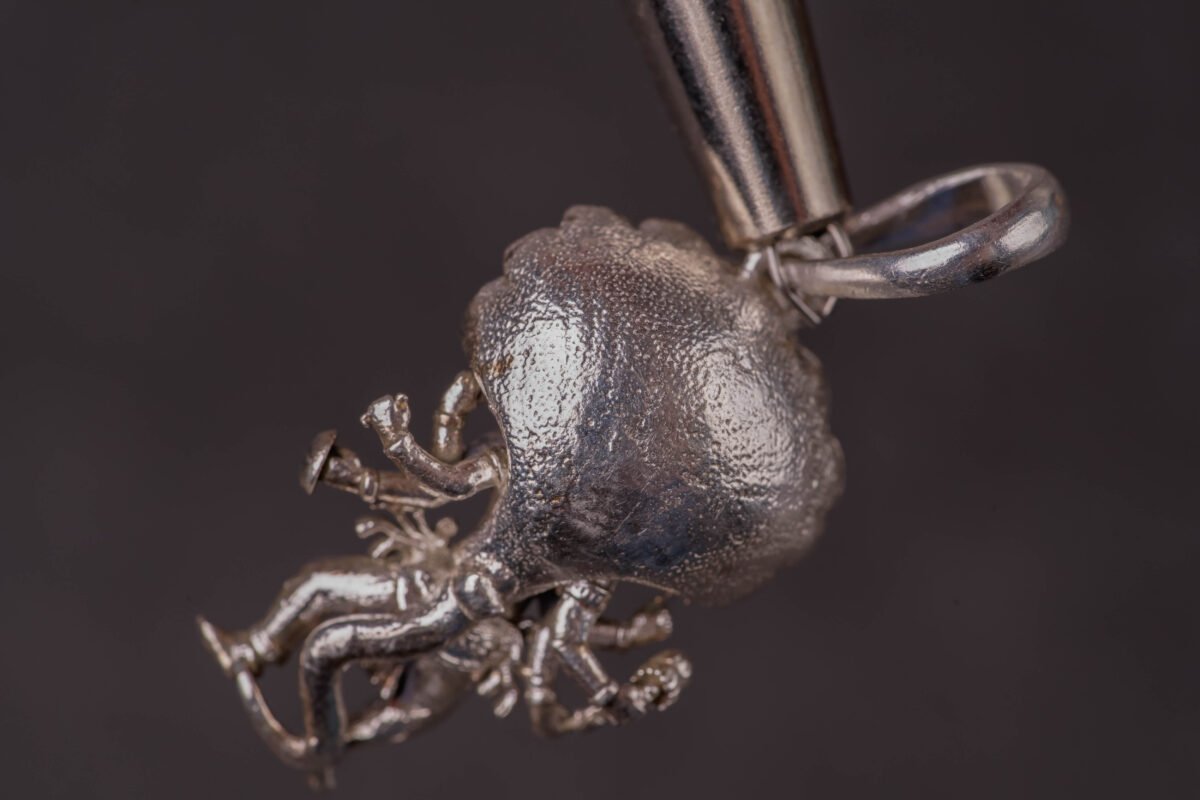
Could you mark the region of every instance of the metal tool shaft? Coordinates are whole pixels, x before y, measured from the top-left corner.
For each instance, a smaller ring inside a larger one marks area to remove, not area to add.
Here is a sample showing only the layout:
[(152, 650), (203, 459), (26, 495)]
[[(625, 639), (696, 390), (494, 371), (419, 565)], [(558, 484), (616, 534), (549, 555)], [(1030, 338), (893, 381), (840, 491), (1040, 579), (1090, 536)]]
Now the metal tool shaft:
[(740, 249), (752, 249), (769, 243), (787, 233), (813, 231), (843, 214), (849, 208), (843, 175), (803, 4), (794, 0), (633, 0), (633, 9), (668, 100), (709, 187), (727, 244)]

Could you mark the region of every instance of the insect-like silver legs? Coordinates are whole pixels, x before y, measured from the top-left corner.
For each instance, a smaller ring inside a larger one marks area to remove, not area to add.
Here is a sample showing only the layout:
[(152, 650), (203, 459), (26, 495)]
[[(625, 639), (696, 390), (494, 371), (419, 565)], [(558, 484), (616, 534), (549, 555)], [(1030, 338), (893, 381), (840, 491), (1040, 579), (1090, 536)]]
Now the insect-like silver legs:
[[(611, 587), (597, 582), (576, 581), (564, 587), (558, 603), (531, 632), (525, 664), (526, 688), (525, 696), (534, 728), (538, 733), (549, 736), (620, 723), (653, 709), (664, 709), (674, 702), (690, 677), (691, 665), (681, 654), (671, 651), (660, 652), (643, 665), (629, 683), (622, 685), (610, 678), (594, 654), (592, 646), (622, 649), (664, 640), (671, 633), (671, 620), (665, 610), (654, 605), (626, 623), (617, 623), (599, 618), (611, 598)], [(570, 711), (558, 702), (553, 685), (560, 667), (587, 692), (588, 702), (583, 709)]]
[[(501, 453), (493, 449), (485, 449), (482, 453), (449, 463), (426, 451), (417, 441), (409, 429), (411, 413), (406, 395), (399, 394), (382, 396), (369, 406), (361, 419), (363, 425), (375, 431), (388, 458), (399, 467), (402, 472), (416, 479), (427, 490), (449, 500), (464, 499), (482, 490), (495, 487), (499, 481), (503, 470)], [(435, 438), (443, 438), (442, 446), (447, 450), (460, 450), (454, 430), (449, 424), (435, 425)]]
[(403, 741), (437, 721), (453, 708), (472, 686), (482, 696), (491, 700), (495, 715), (502, 718), (510, 713), (516, 701), (515, 669), (519, 664), (523, 642), (521, 634), (514, 625), (504, 620), (490, 620), (474, 626), (463, 636), (451, 641), (445, 647), (406, 666), (395, 666), (380, 683), (380, 700), (348, 723), (345, 736), (349, 745), (385, 739), (395, 742)]
[(397, 565), (366, 556), (348, 556), (321, 560), (310, 564), (285, 584), (280, 594), (263, 619), (246, 630), (233, 634), (223, 632), (202, 618), (199, 622), (206, 643), (224, 670), (231, 676), (243, 668), (257, 675), (264, 665), (277, 663), (285, 659), (320, 622), (340, 614), (392, 611), (395, 607), (403, 570)]
[(468, 370), (459, 373), (443, 395), (434, 417), (432, 454), (438, 459), (447, 463), (455, 463), (462, 458), (466, 450), (462, 435), (466, 416), (476, 408), (482, 396), (482, 392), (473, 372)]
[[(382, 397), (370, 405), (362, 421), (376, 432), (398, 471), (377, 471), (365, 466), (352, 451), (337, 447), (332, 431), (317, 436), (300, 481), (307, 491), (322, 482), (356, 495), (392, 518), (372, 514), (355, 524), (359, 537), (371, 541), (370, 555), (316, 561), (289, 581), (261, 620), (240, 632), (225, 632), (200, 619), (204, 640), (235, 685), (254, 729), (283, 762), (307, 771), (314, 786), (332, 785), (332, 766), (345, 749), (378, 740), (401, 741), (441, 720), (472, 689), (490, 701), (497, 716), (507, 716), (525, 689), (535, 728), (546, 735), (616, 724), (672, 703), (690, 675), (690, 664), (669, 651), (650, 659), (626, 685), (610, 679), (591, 648), (623, 650), (664, 640), (673, 624), (660, 598), (626, 621), (601, 618), (612, 591), (608, 584), (578, 580), (531, 599), (505, 563), (483, 551), (452, 546), (454, 523), (444, 518), (431, 527), (424, 516), (430, 509), (505, 483), (508, 456), (496, 439), (465, 448), (461, 434), (466, 416), (482, 395), (473, 373), (463, 372), (448, 389), (434, 418), (434, 447), (424, 451), (408, 430), (410, 414), (404, 395)], [(295, 652), (298, 656), (305, 733), (294, 735), (277, 722), (255, 679), (266, 666), (282, 662)], [(378, 689), (378, 699), (353, 714), (346, 712), (340, 682), (349, 666), (361, 666)], [(551, 686), (560, 670), (584, 687), (589, 699), (583, 710), (568, 710), (557, 701)], [(555, 600), (550, 612), (526, 617), (550, 596)]]
[(405, 615), (375, 615), (367, 614), (343, 616), (324, 623), (311, 633), (300, 655), (300, 689), (309, 741), (305, 758), (316, 764), (332, 763), (347, 744), (346, 729), (347, 724), (339, 683), (343, 668), (361, 661), (389, 661), (406, 662), (432, 652), (463, 631), (470, 621), (458, 611), (455, 600), (449, 592), (444, 592), (431, 607)]
[[(340, 616), (319, 626), (307, 640), (301, 656), (301, 695), (307, 735), (295, 736), (282, 727), (270, 711), (252, 674), (245, 667), (236, 673), (238, 691), (255, 730), (281, 761), (310, 772), (310, 780), (317, 788), (332, 785), (331, 765), (346, 747), (386, 739), (401, 741), (432, 725), (454, 709), (473, 685), (481, 695), (491, 698), (498, 717), (511, 711), (516, 695), (512, 672), (520, 657), (521, 633), (505, 620), (487, 620), (439, 648), (445, 633), (426, 630), (424, 636), (410, 637), (409, 632), (421, 622), (384, 614)], [(379, 700), (348, 720), (338, 684), (344, 667), (357, 662), (372, 671), (380, 692)], [(396, 650), (402, 642), (425, 648), (424, 655)]]
[[(491, 665), (503, 655), (512, 659), (512, 637), (520, 637), (514, 627), (508, 642), (478, 636), (458, 645), (459, 664), (443, 661), (422, 666), (405, 684), (409, 691), (398, 693), (383, 681), (390, 674), (386, 643), (403, 625), (397, 605), (425, 608), (436, 595), (436, 577), (420, 568), (363, 556), (330, 559), (312, 564), (289, 582), (262, 620), (246, 630), (231, 634), (220, 631), (205, 620), (200, 621), (203, 637), (226, 672), (236, 679), (239, 694), (255, 729), (279, 758), (296, 766), (328, 763), (341, 749), (342, 708), (334, 683), (341, 666), (353, 660), (383, 659), (366, 667), (383, 683), (380, 706), (359, 721), (352, 742), (366, 741), (369, 729), (380, 735), (394, 735), (405, 724), (429, 724), (458, 701), (446, 692), (461, 692), (470, 685), (472, 665)], [(305, 698), (307, 737), (292, 736), (275, 720), (253, 678), (265, 665), (283, 661), (303, 641), (301, 693)], [(465, 670), (465, 683), (448, 673)], [(337, 736), (321, 735), (332, 730)]]

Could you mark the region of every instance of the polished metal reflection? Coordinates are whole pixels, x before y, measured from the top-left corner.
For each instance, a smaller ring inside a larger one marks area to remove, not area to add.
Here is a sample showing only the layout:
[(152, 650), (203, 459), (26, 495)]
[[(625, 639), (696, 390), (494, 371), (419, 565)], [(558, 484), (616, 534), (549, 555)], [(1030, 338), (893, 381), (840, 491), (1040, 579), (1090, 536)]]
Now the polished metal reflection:
[[(360, 519), (356, 532), (371, 541), (370, 555), (322, 560), (293, 577), (260, 622), (232, 633), (200, 620), (204, 641), (231, 679), (256, 731), (285, 763), (307, 771), (316, 786), (332, 783), (332, 766), (346, 749), (372, 741), (405, 739), (441, 718), (472, 690), (488, 697), (501, 717), (523, 696), (536, 731), (552, 735), (626, 722), (672, 705), (692, 675), (688, 659), (670, 649), (652, 656), (624, 683), (611, 678), (593, 651), (661, 642), (671, 631), (671, 618), (659, 602), (624, 622), (602, 617), (615, 587), (632, 582), (698, 603), (724, 603), (756, 588), (810, 547), (841, 487), (842, 453), (829, 428), (827, 392), (817, 359), (795, 342), (776, 288), (759, 273), (741, 271), (715, 254), (703, 239), (679, 223), (651, 219), (637, 228), (607, 209), (581, 206), (568, 211), (559, 227), (530, 233), (507, 250), (503, 275), (479, 291), (468, 314), (466, 345), (470, 367), (452, 382), (434, 416), (433, 447), (424, 449), (410, 431), (410, 408), (404, 395), (384, 396), (369, 406), (361, 421), (375, 432), (396, 470), (372, 470), (327, 432), (317, 436), (300, 479), (307, 492), (322, 483), (359, 496), (385, 515)], [(299, 663), (305, 730), (296, 734), (283, 728), (259, 691), (256, 675), (295, 654)], [(478, 528), (460, 537), (449, 519), (429, 525), (427, 513), (486, 489), (495, 497)], [(379, 687), (378, 701), (348, 714), (340, 695), (342, 671), (361, 666)], [(464, 446), (462, 431), (467, 413), (486, 404), (502, 433)], [(588, 702), (572, 710), (558, 701), (553, 685), (560, 672), (582, 686)]]
[(746, 269), (753, 272), (761, 265), (809, 323), (815, 324), (830, 312), (833, 298), (898, 298), (932, 294), (996, 277), (1047, 255), (1065, 240), (1068, 218), (1064, 194), (1053, 176), (1043, 168), (1027, 164), (995, 164), (972, 167), (925, 181), (863, 211), (851, 212), (803, 3), (792, 0), (633, 0), (634, 11), (664, 93), (706, 180), (728, 244), (747, 252)]
[(728, 245), (744, 249), (769, 242), (788, 232), (809, 232), (840, 216), (848, 208), (844, 180), (804, 7), (794, 0), (634, 0), (633, 10), (666, 98), (707, 183)]
[[(556, 227), (528, 234), (505, 252), (503, 275), (478, 292), (466, 317), (467, 364), (438, 403), (429, 450), (416, 443), (405, 395), (385, 395), (369, 405), (360, 421), (377, 435), (393, 470), (372, 469), (328, 431), (316, 436), (300, 479), (307, 492), (323, 484), (357, 496), (376, 511), (355, 524), (368, 554), (315, 561), (290, 580), (259, 622), (232, 632), (200, 619), (204, 641), (235, 687), (253, 727), (280, 760), (307, 773), (315, 786), (330, 786), (333, 766), (348, 749), (375, 741), (402, 741), (438, 722), (473, 692), (504, 717), (523, 699), (536, 732), (554, 735), (625, 723), (673, 705), (689, 682), (693, 666), (673, 649), (652, 654), (625, 682), (612, 678), (595, 653), (658, 644), (673, 631), (666, 598), (722, 604), (756, 589), (811, 547), (842, 487), (842, 455), (828, 425), (828, 394), (817, 359), (792, 338), (798, 322), (820, 322), (837, 298), (912, 297), (978, 282), (1029, 263), (1060, 245), (1067, 227), (1066, 203), (1055, 179), (1040, 166), (987, 164), (926, 181), (862, 212), (850, 213), (802, 8), (780, 0), (639, 0), (635, 10), (710, 186), (728, 243), (743, 252), (736, 268), (683, 224), (653, 219), (636, 227), (606, 208), (576, 207)], [(296, 657), (305, 729), (291, 732), (280, 723), (258, 687), (259, 674)], [(652, 587), (660, 597), (627, 620), (603, 616), (615, 589), (627, 583)], [(465, 534), (438, 509), (483, 491), (492, 497), (481, 523)], [(364, 670), (378, 694), (364, 709), (346, 709), (340, 682), (348, 667)], [(475, 409), (487, 409), (500, 431), (467, 443), (464, 422)], [(560, 674), (581, 686), (586, 701), (574, 708), (560, 701), (555, 686)]]
[(997, 164), (971, 167), (922, 182), (876, 205), (847, 216), (843, 225), (857, 254), (844, 257), (817, 257), (802, 249), (801, 239), (778, 243), (781, 282), (790, 293), (857, 299), (901, 298), (928, 295), (988, 280), (1038, 260), (1056, 249), (1066, 238), (1069, 220), (1065, 196), (1056, 179), (1047, 170), (1031, 164)]

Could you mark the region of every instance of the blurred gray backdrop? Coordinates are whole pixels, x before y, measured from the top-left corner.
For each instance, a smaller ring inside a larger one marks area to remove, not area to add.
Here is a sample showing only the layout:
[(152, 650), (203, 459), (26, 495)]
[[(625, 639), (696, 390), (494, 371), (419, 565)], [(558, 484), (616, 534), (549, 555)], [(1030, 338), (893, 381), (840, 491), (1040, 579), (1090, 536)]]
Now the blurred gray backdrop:
[[(210, 2), (0, 3), (0, 294), (3, 298), (4, 551), (0, 592), (3, 795), (14, 797), (306, 797), (302, 780), (267, 754), (193, 630), (198, 610), (227, 626), (249, 623), (296, 568), (317, 555), (360, 551), (350, 526), (361, 507), (336, 493), (301, 494), (295, 475), (311, 434), (331, 426), (373, 458), (376, 446), (355, 422), (365, 403), (384, 392), (407, 391), (423, 427), (440, 390), (462, 365), (459, 317), (476, 288), (498, 272), (504, 245), (580, 201), (689, 222), (715, 238), (712, 213), (658, 99), (619, 2)], [(818, 549), (765, 590), (731, 608), (677, 610), (678, 644), (693, 656), (697, 677), (675, 710), (627, 728), (557, 741), (535, 740), (521, 715), (496, 723), (480, 701), (413, 743), (357, 753), (341, 768), (339, 798), (418, 797), (1195, 797), (1200, 790), (1197, 396), (1197, 20), (1185, 3), (814, 1), (809, 5), (854, 196), (866, 204), (928, 175), (989, 159), (1038, 161), (1057, 173), (1073, 202), (1074, 230), (1064, 251), (1014, 276), (932, 300), (844, 303), (824, 327), (803, 336), (832, 374), (835, 427), (848, 453), (848, 489)], [(291, 672), (267, 682), (274, 701), (295, 711)]]

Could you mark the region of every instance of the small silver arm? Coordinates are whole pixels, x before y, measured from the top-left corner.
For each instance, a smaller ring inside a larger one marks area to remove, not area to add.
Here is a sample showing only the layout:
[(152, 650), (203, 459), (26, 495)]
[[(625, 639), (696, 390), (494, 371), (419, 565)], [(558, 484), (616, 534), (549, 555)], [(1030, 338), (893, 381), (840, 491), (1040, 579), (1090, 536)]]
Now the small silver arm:
[(482, 490), (496, 486), (502, 479), (502, 458), (496, 450), (490, 449), (451, 464), (439, 459), (418, 444), (408, 428), (411, 416), (407, 398), (403, 395), (387, 395), (376, 400), (368, 408), (361, 420), (364, 426), (374, 430), (379, 437), (386, 455), (405, 473), (416, 479), (426, 489), (447, 500), (464, 499)]
[[(591, 645), (621, 649), (664, 639), (672, 629), (669, 614), (655, 603), (625, 624), (599, 619), (611, 596), (610, 587), (603, 583), (579, 581), (564, 586), (560, 600), (528, 637), (524, 675), (526, 682), (525, 697), (535, 732), (549, 736), (626, 722), (653, 709), (666, 709), (678, 696), (691, 676), (691, 664), (680, 654), (668, 650), (655, 655), (638, 670), (629, 683), (621, 685), (609, 677), (591, 649)], [(588, 693), (588, 704), (573, 712), (559, 703), (552, 687), (560, 666)]]

